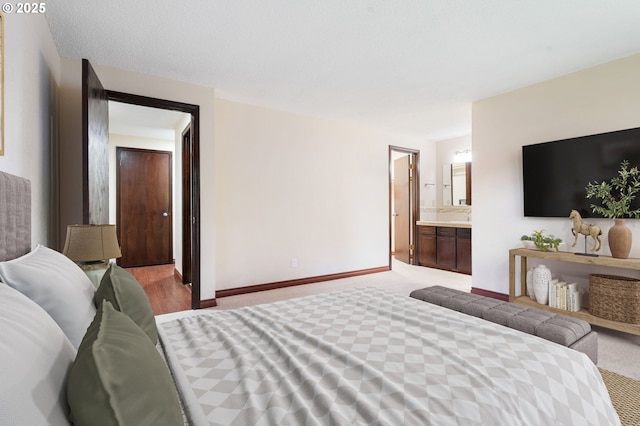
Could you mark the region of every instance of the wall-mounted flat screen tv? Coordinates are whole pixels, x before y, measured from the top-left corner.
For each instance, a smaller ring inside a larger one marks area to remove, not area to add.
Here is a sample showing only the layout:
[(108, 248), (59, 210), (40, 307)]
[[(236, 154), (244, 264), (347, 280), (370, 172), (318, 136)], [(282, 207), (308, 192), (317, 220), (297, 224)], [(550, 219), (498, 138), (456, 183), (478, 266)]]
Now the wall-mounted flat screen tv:
[[(599, 204), (600, 200), (594, 198), (586, 199), (585, 185), (590, 182), (608, 180), (617, 175), (620, 164), (625, 159), (629, 161), (631, 167), (640, 167), (640, 128), (630, 129), (530, 145), (522, 146), (524, 198), (524, 216), (533, 217), (560, 217), (567, 218), (573, 209), (578, 210), (582, 217), (603, 217), (591, 211), (590, 204)], [(640, 196), (634, 200), (632, 206), (640, 207)]]

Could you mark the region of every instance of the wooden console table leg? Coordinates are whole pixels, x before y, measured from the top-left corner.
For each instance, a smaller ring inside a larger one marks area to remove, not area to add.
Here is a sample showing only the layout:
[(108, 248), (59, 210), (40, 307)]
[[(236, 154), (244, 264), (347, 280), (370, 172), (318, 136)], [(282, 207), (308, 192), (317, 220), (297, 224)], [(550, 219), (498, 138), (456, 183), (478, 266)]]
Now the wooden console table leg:
[(513, 302), (515, 298), (515, 255), (510, 253), (509, 258), (509, 302)]
[(521, 256), (520, 282), (521, 288), (521, 295), (528, 295), (526, 283), (527, 269), (527, 257), (525, 256)]
[[(516, 255), (510, 253), (509, 260), (509, 301), (512, 302), (516, 297)], [(527, 295), (526, 283), (527, 265), (527, 256), (520, 256), (520, 295)]]

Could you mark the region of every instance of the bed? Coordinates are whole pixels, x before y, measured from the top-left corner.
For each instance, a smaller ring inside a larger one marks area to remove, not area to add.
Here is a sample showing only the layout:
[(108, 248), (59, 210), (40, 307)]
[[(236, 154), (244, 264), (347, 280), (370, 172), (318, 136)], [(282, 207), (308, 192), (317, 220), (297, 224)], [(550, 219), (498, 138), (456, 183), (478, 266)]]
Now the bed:
[[(0, 266), (0, 365), (0, 424), (134, 424), (251, 425), (378, 424), (437, 425), (480, 424), (504, 425), (555, 424), (615, 425), (620, 423), (598, 370), (586, 355), (542, 339), (446, 309), (379, 289), (358, 288), (239, 309), (191, 311), (153, 317), (142, 289), (126, 271), (112, 266), (96, 291), (78, 267), (59, 253), (40, 245), (32, 249), (24, 221), (28, 208), (8, 213), (5, 202), (0, 203), (0, 225), (21, 244), (2, 242), (3, 247), (22, 247), (5, 251)], [(14, 178), (0, 172), (0, 195), (25, 191), (25, 181), (17, 178), (22, 189), (6, 189), (5, 183)]]

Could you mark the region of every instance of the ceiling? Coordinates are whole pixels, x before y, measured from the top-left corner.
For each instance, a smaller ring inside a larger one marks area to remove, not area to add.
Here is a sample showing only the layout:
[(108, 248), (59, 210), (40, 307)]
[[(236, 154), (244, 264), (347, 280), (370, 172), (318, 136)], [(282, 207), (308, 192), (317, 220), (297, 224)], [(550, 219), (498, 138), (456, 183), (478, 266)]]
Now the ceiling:
[(429, 140), (441, 140), (471, 133), (471, 102), (640, 52), (640, 1), (636, 0), (269, 0), (109, 0), (58, 0), (47, 3), (46, 16), (61, 57), (89, 59), (92, 63), (174, 79), (216, 89), (217, 97), (301, 114), (329, 118)]
[(180, 125), (186, 126), (183, 124), (189, 115), (182, 112), (154, 108), (118, 102), (109, 101), (109, 132), (123, 135), (127, 135), (159, 140), (175, 141), (176, 130), (181, 131)]

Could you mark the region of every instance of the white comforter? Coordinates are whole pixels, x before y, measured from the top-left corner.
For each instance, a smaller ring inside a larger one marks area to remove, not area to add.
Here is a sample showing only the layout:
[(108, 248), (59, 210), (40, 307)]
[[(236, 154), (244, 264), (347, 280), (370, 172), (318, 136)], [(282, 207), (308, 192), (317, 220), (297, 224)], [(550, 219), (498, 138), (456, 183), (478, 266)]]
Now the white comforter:
[(376, 425), (616, 425), (620, 423), (597, 369), (586, 355), (542, 339), (414, 299), (372, 288), (360, 288), (227, 311), (203, 311), (159, 324), (159, 333), (192, 424), (251, 425), (352, 425), (357, 424)]

